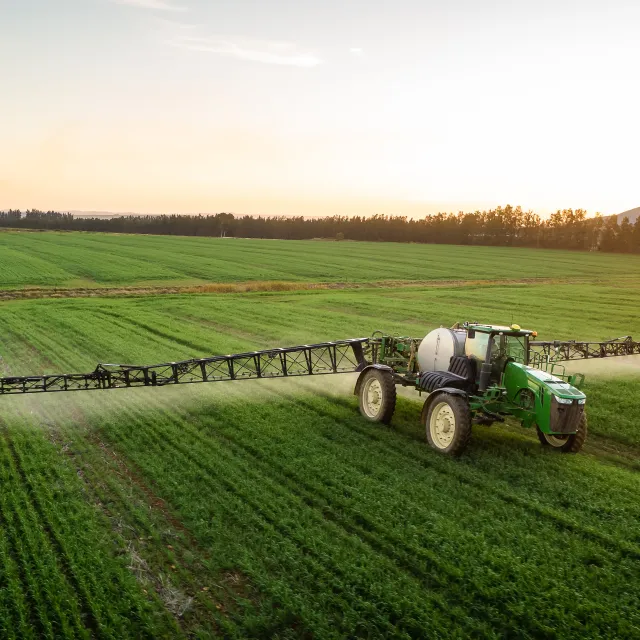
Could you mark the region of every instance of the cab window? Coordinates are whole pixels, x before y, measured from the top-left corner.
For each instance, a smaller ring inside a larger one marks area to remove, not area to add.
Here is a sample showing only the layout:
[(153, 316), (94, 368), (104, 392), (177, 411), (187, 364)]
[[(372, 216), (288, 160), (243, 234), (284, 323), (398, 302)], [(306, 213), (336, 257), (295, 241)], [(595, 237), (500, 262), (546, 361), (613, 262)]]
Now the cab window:
[(477, 331), (476, 330), (474, 338), (467, 337), (465, 344), (465, 352), (467, 356), (471, 356), (483, 361), (485, 360), (490, 334)]

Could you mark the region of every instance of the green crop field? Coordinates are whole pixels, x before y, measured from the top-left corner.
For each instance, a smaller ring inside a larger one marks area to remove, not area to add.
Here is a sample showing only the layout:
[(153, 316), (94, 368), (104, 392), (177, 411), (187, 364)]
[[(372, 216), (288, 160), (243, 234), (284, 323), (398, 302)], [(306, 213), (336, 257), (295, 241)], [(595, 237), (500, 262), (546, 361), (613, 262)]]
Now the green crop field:
[(365, 282), (395, 280), (586, 278), (602, 280), (625, 279), (632, 273), (640, 273), (640, 255), (629, 256), (492, 247), (469, 247), (438, 245), (232, 239), (75, 233), (0, 232), (0, 282), (3, 287), (41, 286), (54, 287), (79, 286), (107, 286), (153, 284), (193, 284), (214, 282), (277, 281)]
[[(416, 394), (403, 393), (390, 428), (364, 422), (358, 411), (351, 375), (76, 393), (0, 397), (0, 638), (436, 638), (640, 638), (640, 482), (639, 357), (584, 363), (590, 436), (582, 453), (565, 456), (540, 448), (535, 432), (510, 423), (475, 428), (471, 445), (461, 459), (449, 459), (427, 447), (419, 419), (421, 400)], [(640, 264), (629, 257), (503, 249), (316, 242), (299, 243), (71, 234), (0, 234), (0, 287), (133, 285), (150, 282), (215, 282), (257, 280), (357, 281), (454, 279), (502, 281), (453, 287), (411, 286), (234, 294), (162, 294), (152, 291), (132, 297), (7, 300), (0, 303), (0, 376), (91, 370), (100, 362), (148, 363), (369, 335), (376, 330), (420, 337), (432, 328), (465, 319), (504, 323), (515, 321), (547, 338), (603, 339), (628, 334), (640, 337)], [(513, 281), (537, 277), (559, 280), (532, 284)]]

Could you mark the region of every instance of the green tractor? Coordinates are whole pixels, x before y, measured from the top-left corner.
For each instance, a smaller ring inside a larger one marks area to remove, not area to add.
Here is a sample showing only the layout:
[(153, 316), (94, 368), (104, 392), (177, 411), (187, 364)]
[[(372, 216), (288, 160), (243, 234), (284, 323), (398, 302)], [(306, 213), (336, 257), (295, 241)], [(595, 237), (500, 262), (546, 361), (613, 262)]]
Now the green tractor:
[(376, 334), (369, 340), (365, 353), (368, 364), (360, 373), (355, 389), (362, 415), (370, 421), (389, 423), (395, 410), (397, 384), (428, 393), (421, 415), (428, 443), (436, 450), (451, 455), (459, 455), (469, 443), (473, 424), (491, 424), (512, 415), (525, 427), (535, 427), (540, 441), (543, 445), (565, 453), (574, 453), (580, 450), (587, 436), (586, 397), (579, 389), (585, 379), (582, 374), (567, 375), (557, 363), (565, 354), (566, 344), (574, 347), (590, 343), (555, 343), (562, 346), (554, 350), (551, 343), (533, 342), (537, 332), (521, 329), (518, 325), (504, 326), (465, 323), (454, 327), (436, 329), (421, 340)]

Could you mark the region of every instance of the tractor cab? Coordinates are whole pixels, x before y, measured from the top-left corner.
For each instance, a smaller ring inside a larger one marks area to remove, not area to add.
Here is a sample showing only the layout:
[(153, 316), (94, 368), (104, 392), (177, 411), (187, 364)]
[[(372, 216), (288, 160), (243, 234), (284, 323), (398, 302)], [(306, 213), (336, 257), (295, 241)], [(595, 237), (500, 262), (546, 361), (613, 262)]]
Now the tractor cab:
[(447, 386), (467, 391), (486, 390), (490, 384), (500, 384), (507, 363), (511, 361), (527, 364), (528, 344), (529, 337), (537, 335), (534, 331), (521, 329), (518, 325), (505, 326), (474, 323), (467, 323), (449, 329), (441, 328), (433, 331), (421, 342), (418, 353), (420, 368), (420, 387), (426, 391)]
[(478, 384), (482, 391), (491, 383), (499, 384), (507, 363), (513, 361), (528, 365), (529, 337), (538, 335), (535, 331), (521, 329), (519, 325), (513, 324), (509, 326), (474, 324), (469, 323), (464, 325), (467, 332), (465, 343), (465, 355), (471, 359), (477, 361), (478, 377)]

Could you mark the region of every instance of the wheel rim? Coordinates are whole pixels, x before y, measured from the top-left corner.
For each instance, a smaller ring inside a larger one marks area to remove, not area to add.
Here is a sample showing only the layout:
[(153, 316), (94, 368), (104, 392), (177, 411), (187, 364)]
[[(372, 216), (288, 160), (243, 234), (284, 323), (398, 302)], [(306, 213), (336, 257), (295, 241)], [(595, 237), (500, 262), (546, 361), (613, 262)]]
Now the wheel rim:
[(366, 381), (364, 390), (363, 391), (363, 408), (367, 416), (371, 418), (376, 418), (380, 413), (382, 406), (382, 387), (379, 381), (375, 378), (372, 378)]
[(444, 401), (436, 405), (431, 414), (429, 426), (431, 438), (433, 442), (438, 448), (445, 449), (451, 444), (456, 430), (456, 421), (454, 413), (450, 405)]
[(566, 444), (569, 437), (568, 435), (562, 435), (546, 434), (545, 432), (544, 437), (548, 444), (553, 447), (561, 447)]

